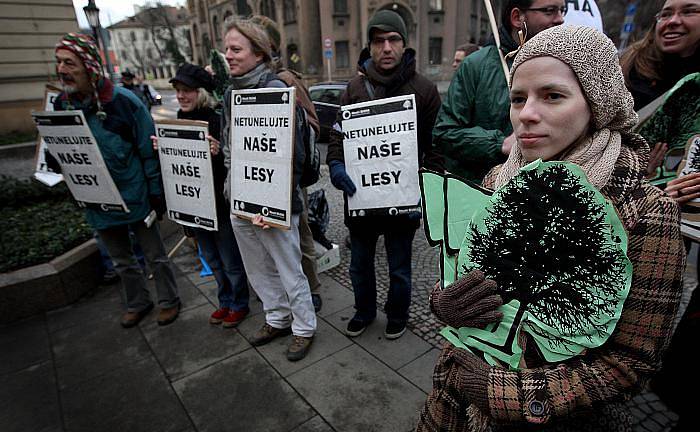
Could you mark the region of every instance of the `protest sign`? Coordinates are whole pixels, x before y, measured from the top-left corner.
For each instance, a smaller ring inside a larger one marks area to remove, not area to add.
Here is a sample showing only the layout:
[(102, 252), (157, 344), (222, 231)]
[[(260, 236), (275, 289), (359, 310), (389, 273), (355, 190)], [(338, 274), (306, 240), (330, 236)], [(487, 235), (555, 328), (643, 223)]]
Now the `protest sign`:
[[(63, 181), (63, 177), (60, 173), (55, 173), (48, 168), (45, 155), (46, 149), (46, 144), (41, 136), (37, 143), (35, 158), (35, 172), (34, 177), (39, 181), (51, 187)], [(53, 111), (53, 102), (60, 92), (59, 88), (47, 84), (45, 94), (44, 111)]]
[(289, 229), (291, 225), (291, 206), (294, 152), (295, 100), (295, 88), (265, 88), (232, 91), (231, 104), (231, 186), (231, 213), (249, 219), (258, 214), (262, 215), (264, 223), (278, 228)]
[(351, 217), (374, 215), (394, 215), (405, 214), (419, 209), (420, 192), (418, 174), (417, 122), (414, 95), (405, 95), (354, 104), (341, 107), (342, 128), (345, 165), (347, 173), (357, 187), (357, 191), (353, 196), (348, 198), (348, 210)]
[(564, 17), (565, 25), (580, 25), (594, 28), (603, 34), (603, 26), (602, 17), (599, 8), (594, 0), (566, 0), (565, 3), (567, 9), (566, 14)]
[(82, 111), (76, 111), (36, 112), (31, 113), (39, 132), (46, 144), (48, 150), (60, 165), (66, 183), (73, 196), (81, 207), (87, 207), (103, 211), (114, 211), (129, 212), (106, 166), (96, 142), (88, 126)]
[(156, 132), (158, 139), (158, 152), (169, 218), (179, 224), (211, 230), (218, 229), (212, 165), (209, 141), (205, 138), (209, 132), (207, 122), (202, 121), (170, 120), (156, 123)]

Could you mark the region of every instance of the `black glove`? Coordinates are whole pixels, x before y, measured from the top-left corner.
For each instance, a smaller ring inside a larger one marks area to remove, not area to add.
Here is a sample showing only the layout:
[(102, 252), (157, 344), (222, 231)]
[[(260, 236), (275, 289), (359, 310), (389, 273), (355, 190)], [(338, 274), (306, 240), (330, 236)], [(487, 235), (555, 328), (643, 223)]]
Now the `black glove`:
[(503, 304), (501, 296), (495, 293), (497, 285), (493, 280), (485, 279), (484, 273), (479, 270), (474, 270), (444, 289), (440, 289), (439, 281), (433, 289), (430, 296), (430, 308), (439, 319), (448, 325), (456, 328), (465, 327), (483, 328), (487, 324), (500, 321), (504, 315), (496, 309)]
[(149, 203), (152, 210), (155, 210), (158, 220), (161, 221), (163, 216), (166, 211), (166, 204), (163, 195), (149, 195)]

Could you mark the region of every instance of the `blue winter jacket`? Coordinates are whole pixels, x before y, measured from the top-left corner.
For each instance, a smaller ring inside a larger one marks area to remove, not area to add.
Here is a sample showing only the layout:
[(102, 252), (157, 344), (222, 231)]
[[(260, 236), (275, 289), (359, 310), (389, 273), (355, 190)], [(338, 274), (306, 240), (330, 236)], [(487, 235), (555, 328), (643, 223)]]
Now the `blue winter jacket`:
[(86, 219), (93, 228), (99, 230), (121, 225), (143, 221), (150, 211), (149, 195), (162, 195), (161, 176), (157, 154), (153, 150), (150, 136), (155, 134), (154, 124), (146, 106), (131, 91), (114, 85), (111, 98), (103, 102), (102, 107), (107, 116), (103, 121), (97, 117), (95, 103), (88, 106), (69, 99), (62, 93), (54, 103), (54, 110), (80, 109), (84, 112), (88, 125), (96, 141), (109, 172), (129, 210), (128, 213), (116, 211), (104, 211), (91, 208), (86, 208)]

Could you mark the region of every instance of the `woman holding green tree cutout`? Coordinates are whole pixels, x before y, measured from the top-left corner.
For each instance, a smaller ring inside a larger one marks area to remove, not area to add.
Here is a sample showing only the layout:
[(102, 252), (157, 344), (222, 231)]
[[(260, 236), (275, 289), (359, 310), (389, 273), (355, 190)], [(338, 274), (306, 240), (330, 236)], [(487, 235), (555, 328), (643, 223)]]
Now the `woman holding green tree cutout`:
[[(483, 185), (494, 192), (484, 210), (474, 214), (459, 252), (458, 281), (441, 289), (438, 285), (431, 294), (431, 308), (441, 321), (480, 343), (462, 344), (457, 338), (446, 344), (435, 367), (432, 390), (421, 413), (418, 431), (554, 430), (567, 431), (631, 431), (631, 418), (623, 403), (639, 391), (658, 368), (680, 298), (684, 253), (679, 227), (679, 209), (673, 200), (643, 180), (650, 146), (631, 130), (637, 121), (612, 41), (591, 28), (559, 25), (538, 34), (520, 48), (511, 71), (511, 117), (517, 141), (506, 163), (491, 170)], [(496, 345), (505, 345), (510, 356), (502, 357)], [(445, 209), (451, 204), (445, 195)]]

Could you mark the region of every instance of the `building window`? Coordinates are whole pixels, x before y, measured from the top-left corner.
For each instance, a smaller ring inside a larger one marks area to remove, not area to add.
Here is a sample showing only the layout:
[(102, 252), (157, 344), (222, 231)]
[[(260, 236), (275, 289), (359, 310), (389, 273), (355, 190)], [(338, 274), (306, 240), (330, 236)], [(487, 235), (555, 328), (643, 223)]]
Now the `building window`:
[(434, 65), (438, 65), (442, 63), (442, 38), (429, 38), (429, 64)]
[(337, 69), (346, 69), (350, 67), (349, 54), (349, 48), (348, 41), (335, 41), (336, 66)]
[(122, 50), (121, 52), (122, 60), (127, 61), (129, 60), (128, 53), (126, 51)]
[(212, 19), (212, 25), (213, 29), (214, 37), (216, 41), (220, 41), (221, 39), (220, 31), (219, 26), (218, 17), (214, 16)]
[(246, 0), (237, 0), (236, 4), (236, 8), (238, 15), (245, 17), (252, 15), (252, 10), (248, 4)]
[(149, 59), (153, 59), (154, 58), (153, 56), (153, 52), (151, 48), (147, 48), (146, 53), (146, 54)]
[(348, 12), (347, 4), (347, 0), (334, 0), (334, 14), (347, 14)]
[(131, 31), (130, 34), (130, 38), (132, 42), (135, 42), (137, 40), (136, 35), (134, 31)]
[(443, 4), (442, 0), (430, 0), (430, 10), (433, 11), (442, 11), (443, 9)]
[(284, 19), (285, 23), (291, 23), (296, 21), (296, 2), (293, 0), (284, 0)]
[(206, 19), (205, 2), (205, 0), (199, 0), (198, 5), (198, 13), (200, 21), (202, 21)]
[(478, 32), (478, 23), (476, 14), (472, 14), (470, 18), (470, 29), (469, 27), (471, 37), (472, 39), (476, 39)]
[(260, 8), (261, 14), (270, 18), (274, 21), (276, 21), (276, 19), (274, 3), (272, 0), (263, 0), (261, 3)]

